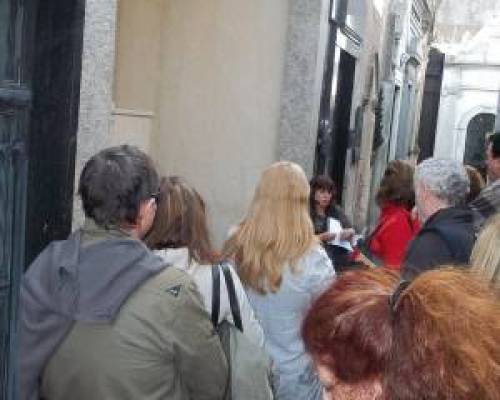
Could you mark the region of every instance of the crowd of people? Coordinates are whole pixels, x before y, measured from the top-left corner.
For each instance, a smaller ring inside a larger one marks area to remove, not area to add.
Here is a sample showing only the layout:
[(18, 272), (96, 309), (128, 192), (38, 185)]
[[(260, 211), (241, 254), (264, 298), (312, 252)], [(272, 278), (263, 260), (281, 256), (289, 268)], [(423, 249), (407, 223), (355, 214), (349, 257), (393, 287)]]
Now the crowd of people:
[(452, 160), (430, 158), (413, 167), (408, 161), (390, 161), (375, 196), (381, 215), (372, 229), (361, 237), (337, 202), (337, 188), (328, 176), (315, 176), (309, 183), (300, 165), (283, 160), (263, 170), (246, 214), (230, 230), (220, 252), (212, 246), (207, 220), (207, 207), (200, 193), (180, 176), (159, 177), (151, 159), (137, 148), (125, 145), (106, 149), (89, 159), (81, 173), (78, 191), (86, 217), (85, 224), (64, 240), (51, 243), (30, 266), (21, 282), (17, 382), (19, 400), (106, 399), (235, 399), (277, 400), (500, 399), (500, 301), (498, 297), (500, 260), (500, 132), (488, 137), (486, 153), (487, 185), (478, 171)]

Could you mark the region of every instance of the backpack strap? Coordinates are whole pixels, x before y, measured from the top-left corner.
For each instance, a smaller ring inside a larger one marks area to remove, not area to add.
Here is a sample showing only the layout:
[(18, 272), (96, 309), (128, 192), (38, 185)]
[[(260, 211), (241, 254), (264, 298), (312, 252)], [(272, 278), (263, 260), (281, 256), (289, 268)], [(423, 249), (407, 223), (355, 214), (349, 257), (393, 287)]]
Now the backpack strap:
[(219, 266), (220, 265), (216, 264), (212, 266), (211, 270), (212, 274), (212, 298), (211, 317), (212, 323), (216, 328), (218, 325), (220, 309), (220, 273)]
[(230, 269), (226, 262), (221, 262), (220, 267), (224, 275), (232, 314), (235, 326), (243, 333), (243, 328), (240, 309), (239, 304), (237, 297), (233, 279), (231, 274)]

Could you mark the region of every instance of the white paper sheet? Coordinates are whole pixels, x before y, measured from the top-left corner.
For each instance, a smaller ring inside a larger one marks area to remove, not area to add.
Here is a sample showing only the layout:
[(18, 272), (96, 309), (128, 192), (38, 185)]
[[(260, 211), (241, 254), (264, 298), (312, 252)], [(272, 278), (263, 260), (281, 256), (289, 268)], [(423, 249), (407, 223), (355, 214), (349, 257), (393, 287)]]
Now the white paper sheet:
[(352, 246), (350, 242), (346, 240), (339, 240), (339, 235), (343, 230), (342, 226), (339, 220), (338, 220), (334, 218), (328, 218), (328, 231), (331, 233), (335, 233), (337, 238), (327, 243), (334, 245), (339, 246), (349, 251), (353, 251)]

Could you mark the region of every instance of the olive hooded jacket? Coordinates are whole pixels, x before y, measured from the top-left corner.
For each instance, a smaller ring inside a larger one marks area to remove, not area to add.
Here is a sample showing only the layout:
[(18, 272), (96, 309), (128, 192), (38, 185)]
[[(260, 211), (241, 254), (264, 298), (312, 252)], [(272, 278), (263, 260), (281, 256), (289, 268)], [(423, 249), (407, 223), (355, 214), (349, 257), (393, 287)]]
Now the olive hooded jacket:
[(139, 241), (117, 230), (106, 230), (87, 223), (86, 228), (71, 235), (67, 240), (53, 243), (35, 261), (23, 279), (21, 288), (19, 325), (20, 339), (18, 370), (19, 400), (32, 400), (40, 397), (45, 400), (155, 399), (221, 399), (227, 384), (227, 363), (221, 347), (194, 283), (186, 273), (165, 265), (164, 261), (154, 255)]

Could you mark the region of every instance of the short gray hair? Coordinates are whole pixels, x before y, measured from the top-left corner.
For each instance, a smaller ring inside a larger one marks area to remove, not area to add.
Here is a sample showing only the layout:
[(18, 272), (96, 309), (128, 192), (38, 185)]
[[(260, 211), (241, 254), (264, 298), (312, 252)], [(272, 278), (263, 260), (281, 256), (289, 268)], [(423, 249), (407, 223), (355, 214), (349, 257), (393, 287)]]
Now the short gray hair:
[(417, 165), (415, 172), (415, 183), (420, 182), (432, 193), (439, 199), (444, 201), (450, 206), (464, 205), (468, 194), (470, 190), (470, 184), (467, 173), (463, 165), (457, 161), (449, 159), (444, 159), (430, 158)]

